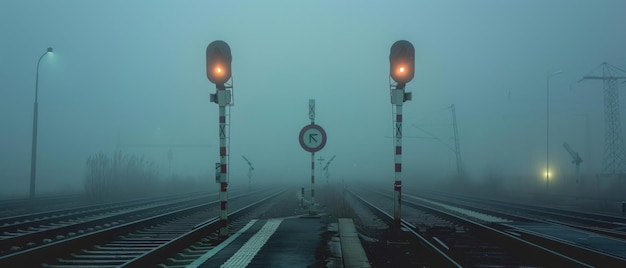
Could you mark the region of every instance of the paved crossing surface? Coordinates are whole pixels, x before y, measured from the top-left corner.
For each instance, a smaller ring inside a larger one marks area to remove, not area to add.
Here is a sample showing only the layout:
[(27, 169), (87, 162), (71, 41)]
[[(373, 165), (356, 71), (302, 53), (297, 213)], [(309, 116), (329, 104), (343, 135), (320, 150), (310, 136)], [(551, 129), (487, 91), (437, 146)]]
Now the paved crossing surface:
[(322, 235), (326, 230), (326, 224), (319, 218), (312, 217), (310, 218), (296, 218), (282, 219), (256, 220), (252, 221), (236, 234), (232, 236), (217, 247), (208, 252), (189, 266), (191, 267), (296, 267), (323, 266), (323, 260), (316, 264), (316, 252), (323, 242)]

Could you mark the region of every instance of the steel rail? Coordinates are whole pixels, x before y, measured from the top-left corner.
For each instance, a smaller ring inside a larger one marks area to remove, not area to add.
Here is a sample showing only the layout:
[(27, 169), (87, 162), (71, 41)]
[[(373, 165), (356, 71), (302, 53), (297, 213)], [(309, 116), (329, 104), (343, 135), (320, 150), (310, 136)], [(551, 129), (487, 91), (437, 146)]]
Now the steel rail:
[[(461, 267), (463, 266), (443, 251), (421, 235), (415, 231), (414, 227), (404, 220), (401, 220), (401, 226), (407, 230), (418, 239), (424, 248), (429, 252), (435, 263), (438, 267)], [(356, 198), (363, 204), (365, 205), (374, 213), (380, 218), (386, 222), (392, 227), (394, 223), (394, 218), (389, 214), (383, 210), (377, 207), (363, 198), (359, 195), (350, 190), (346, 191)]]
[[(126, 233), (162, 222), (166, 219), (179, 217), (196, 211), (201, 210), (219, 203), (219, 201), (213, 201), (206, 204), (202, 204), (173, 211), (113, 226), (92, 232), (39, 246), (14, 253), (0, 256), (0, 267), (32, 267), (39, 266), (44, 263), (53, 261), (72, 252), (76, 252), (92, 245), (102, 244)], [(244, 195), (233, 196), (233, 199), (243, 197)]]
[[(166, 258), (184, 250), (207, 236), (209, 234), (219, 230), (220, 226), (219, 217), (215, 217), (205, 222), (197, 225), (193, 229), (188, 232), (141, 255), (121, 266), (124, 267), (154, 267), (165, 262)], [(258, 201), (228, 214), (229, 219), (236, 220), (237, 218), (273, 198), (286, 191), (287, 190), (282, 190)]]

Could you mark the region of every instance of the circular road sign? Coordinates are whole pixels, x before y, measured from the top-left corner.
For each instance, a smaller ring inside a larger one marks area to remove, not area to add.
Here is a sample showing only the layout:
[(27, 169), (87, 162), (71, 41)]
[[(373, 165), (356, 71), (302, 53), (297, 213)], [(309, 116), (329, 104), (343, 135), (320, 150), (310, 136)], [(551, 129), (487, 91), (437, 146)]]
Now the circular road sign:
[(326, 133), (322, 127), (314, 124), (306, 125), (300, 132), (299, 137), (299, 142), (303, 149), (309, 152), (316, 152), (320, 150), (325, 146), (327, 138)]

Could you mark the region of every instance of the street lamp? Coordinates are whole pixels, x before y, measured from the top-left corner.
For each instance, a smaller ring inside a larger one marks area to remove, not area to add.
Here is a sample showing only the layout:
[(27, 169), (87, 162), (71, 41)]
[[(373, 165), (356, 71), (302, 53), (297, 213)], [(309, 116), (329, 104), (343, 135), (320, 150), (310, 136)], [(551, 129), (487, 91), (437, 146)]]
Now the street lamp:
[(548, 189), (549, 185), (550, 174), (549, 157), (549, 129), (550, 131), (549, 124), (549, 95), (550, 81), (551, 77), (562, 73), (562, 70), (558, 70), (552, 73), (548, 72), (547, 74), (546, 85), (546, 137), (546, 170), (545, 174), (546, 180), (546, 190)]
[(36, 164), (37, 156), (36, 158), (37, 148), (37, 135), (38, 113), (38, 85), (39, 69), (40, 63), (43, 57), (48, 54), (53, 52), (53, 47), (48, 47), (46, 53), (42, 54), (37, 63), (36, 78), (35, 96), (34, 105), (33, 122), (32, 145), (31, 159), (30, 182), (30, 199), (34, 198), (35, 194), (36, 169)]

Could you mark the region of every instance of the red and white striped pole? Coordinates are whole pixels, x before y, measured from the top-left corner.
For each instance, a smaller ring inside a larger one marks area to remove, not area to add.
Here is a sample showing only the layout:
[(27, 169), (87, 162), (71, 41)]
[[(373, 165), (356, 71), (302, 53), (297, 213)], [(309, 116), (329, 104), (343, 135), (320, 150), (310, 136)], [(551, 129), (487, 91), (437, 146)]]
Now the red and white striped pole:
[(220, 201), (220, 230), (219, 235), (221, 239), (225, 239), (228, 235), (227, 205), (228, 195), (227, 190), (228, 186), (227, 161), (228, 160), (227, 156), (226, 115), (226, 105), (230, 100), (230, 96), (226, 92), (230, 93), (224, 88), (220, 89), (218, 86), (218, 98), (228, 98), (229, 101), (225, 101), (219, 102), (219, 131), (220, 153), (220, 195), (219, 193)]
[(394, 191), (394, 218), (395, 228), (399, 231), (401, 224), (401, 201), (402, 183), (401, 179), (402, 165), (402, 108), (403, 102), (408, 101), (412, 99), (412, 93), (405, 93), (405, 86), (414, 76), (414, 47), (409, 41), (403, 40), (395, 41), (391, 48), (389, 57), (390, 61), (390, 78), (396, 82), (395, 85), (390, 82), (391, 96), (391, 102), (395, 109), (395, 123), (394, 130), (395, 134), (394, 145), (395, 152), (394, 157), (394, 168), (395, 172)]
[[(314, 187), (315, 179), (315, 164), (314, 166), (315, 160), (315, 151), (311, 152), (311, 201), (309, 209), (309, 214), (311, 215), (315, 215), (318, 213), (316, 212), (315, 199)], [(309, 99), (309, 118), (312, 126), (315, 122), (315, 99)]]
[[(210, 94), (210, 100), (218, 104), (219, 108), (219, 120), (220, 166), (219, 176), (220, 192), (219, 196), (220, 200), (220, 225), (219, 238), (223, 241), (228, 235), (227, 206), (227, 201), (228, 175), (227, 170), (228, 162), (227, 145), (228, 133), (226, 119), (226, 106), (231, 105), (231, 91), (227, 89), (226, 83), (231, 79), (231, 67), (232, 57), (230, 48), (225, 41), (217, 40), (210, 43), (206, 49), (206, 68), (207, 78), (216, 85), (216, 94)], [(232, 89), (232, 81), (228, 87)]]
[[(395, 138), (394, 143), (395, 147), (394, 166), (395, 173), (394, 180), (394, 219), (395, 225), (398, 229), (400, 227), (401, 219), (401, 196), (402, 184), (401, 180), (402, 162), (402, 102), (395, 105), (396, 112), (395, 125)], [(403, 90), (396, 89), (394, 90), (401, 91), (403, 96)]]
[(317, 215), (316, 209), (314, 185), (315, 181), (315, 153), (323, 148), (326, 143), (326, 133), (323, 128), (315, 124), (315, 100), (310, 98), (309, 103), (309, 117), (311, 121), (311, 124), (305, 126), (300, 132), (299, 136), (299, 140), (300, 144), (304, 150), (311, 153), (311, 197), (309, 209), (309, 215)]
[(405, 93), (404, 88), (405, 84), (398, 83), (395, 87), (391, 89), (391, 94), (392, 104), (395, 108), (394, 129), (394, 223), (396, 228), (399, 229), (401, 225), (401, 210), (402, 174), (402, 123), (403, 119), (402, 112), (403, 102), (411, 99), (411, 93)]
[(313, 151), (311, 154), (311, 200), (309, 214), (311, 215), (315, 215), (316, 213), (315, 198), (314, 185), (315, 181), (315, 177), (314, 173), (315, 167), (314, 163), (315, 163), (314, 158), (315, 153)]

